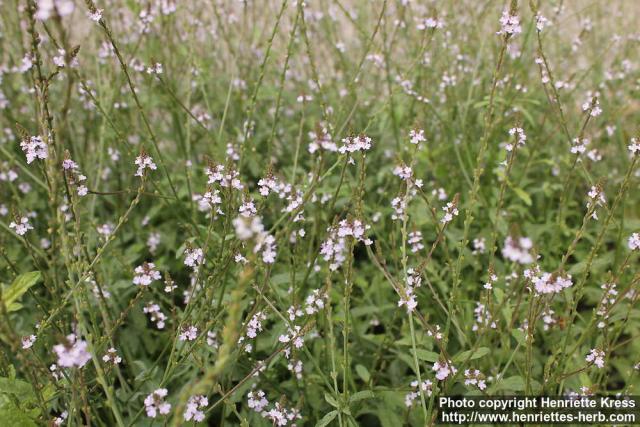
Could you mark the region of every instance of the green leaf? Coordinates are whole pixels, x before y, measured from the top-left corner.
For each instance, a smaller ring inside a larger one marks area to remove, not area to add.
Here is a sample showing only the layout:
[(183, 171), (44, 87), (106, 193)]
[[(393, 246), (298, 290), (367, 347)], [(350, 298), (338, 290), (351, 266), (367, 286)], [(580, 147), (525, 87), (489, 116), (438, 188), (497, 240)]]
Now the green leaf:
[[(599, 271), (604, 270), (610, 265), (613, 260), (616, 251), (610, 251), (600, 256), (591, 263), (590, 271), (592, 274)], [(586, 259), (577, 263), (570, 268), (568, 272), (573, 275), (583, 274), (586, 270), (588, 263)]]
[(36, 397), (32, 387), (28, 382), (19, 379), (11, 378), (0, 377), (0, 396), (7, 394), (13, 395), (19, 401), (25, 403), (36, 402)]
[(23, 296), (26, 291), (37, 283), (41, 277), (41, 273), (37, 270), (32, 272), (26, 273), (19, 275), (7, 289), (3, 290), (1, 298), (8, 312), (20, 310), (21, 306), (17, 301)]
[(526, 339), (525, 332), (519, 329), (513, 329), (511, 333), (518, 343), (518, 344), (523, 345), (526, 343)]
[(355, 370), (358, 376), (366, 383), (368, 383), (370, 379), (370, 374), (365, 366), (361, 365), (362, 364), (358, 364), (355, 366)]
[(326, 401), (332, 406), (336, 408), (339, 408), (339, 404), (335, 398), (330, 394), (326, 392), (324, 396)]
[(350, 396), (349, 401), (351, 403), (366, 399), (374, 398), (375, 396), (374, 392), (370, 390), (363, 390), (365, 391), (361, 391), (357, 392)]
[(427, 361), (432, 363), (438, 361), (439, 359), (439, 354), (434, 352), (421, 349), (416, 349), (416, 355), (419, 360)]
[(524, 202), (527, 206), (531, 206), (532, 205), (532, 201), (530, 196), (522, 189), (518, 187), (513, 187), (513, 190), (518, 197), (524, 201)]
[(381, 423), (382, 427), (394, 427), (406, 425), (408, 424), (403, 420), (403, 414), (405, 413), (404, 394), (399, 392), (392, 392), (378, 391), (379, 400), (376, 403), (375, 413), (376, 413)]
[(316, 427), (324, 427), (328, 425), (334, 419), (335, 419), (338, 413), (335, 409), (325, 415), (316, 425)]
[(525, 387), (524, 381), (521, 376), (512, 376), (499, 381), (495, 386), (495, 391), (502, 390), (523, 391)]
[(3, 425), (15, 427), (36, 427), (37, 425), (34, 420), (14, 405), (7, 405), (0, 407), (0, 420), (2, 420)]
[[(38, 425), (34, 421), (40, 415), (41, 411), (37, 404), (37, 399), (33, 387), (28, 382), (15, 378), (15, 372), (11, 372), (9, 378), (4, 377), (0, 377), (0, 417), (1, 425), (6, 425), (24, 427), (29, 427)], [(43, 397), (49, 398), (53, 395), (54, 391), (50, 384), (47, 384), (43, 390)]]
[(467, 360), (474, 360), (482, 357), (486, 355), (490, 352), (490, 349), (486, 347), (480, 347), (474, 351), (470, 350), (459, 353), (453, 357), (453, 362), (462, 362)]

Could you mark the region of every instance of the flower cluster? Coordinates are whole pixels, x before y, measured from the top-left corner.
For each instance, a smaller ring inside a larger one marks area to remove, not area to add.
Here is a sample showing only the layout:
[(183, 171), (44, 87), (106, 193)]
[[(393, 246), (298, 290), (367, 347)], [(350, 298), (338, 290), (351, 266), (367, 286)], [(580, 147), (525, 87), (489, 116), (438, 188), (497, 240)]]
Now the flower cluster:
[(239, 207), (238, 211), (240, 215), (246, 218), (249, 218), (256, 215), (257, 214), (257, 210), (254, 203), (253, 199), (249, 198), (245, 198), (243, 202)]
[(596, 207), (601, 206), (606, 206), (606, 200), (604, 192), (600, 186), (592, 186), (590, 190), (587, 195), (588, 199), (586, 205), (587, 209), (592, 212), (590, 217), (593, 219), (598, 220), (597, 212), (596, 211)]
[(449, 202), (441, 209), (444, 211), (444, 215), (440, 222), (445, 225), (452, 221), (455, 216), (458, 216), (459, 212), (455, 203), (453, 202)]
[(518, 15), (512, 15), (508, 9), (504, 9), (501, 16), (500, 20), (501, 29), (496, 33), (499, 35), (504, 35), (508, 37), (522, 33), (520, 22)]
[(532, 239), (525, 237), (517, 237), (507, 236), (504, 243), (504, 247), (501, 254), (508, 260), (522, 264), (529, 264), (534, 261), (533, 256), (529, 253), (533, 246)]
[[(509, 130), (509, 135), (514, 136), (516, 140), (517, 144), (517, 146), (524, 146), (526, 143), (527, 137), (524, 131), (521, 127), (514, 127)], [(508, 143), (505, 147), (507, 151), (512, 151), (514, 147), (513, 143)]]
[(57, 15), (61, 17), (68, 16), (74, 11), (75, 7), (73, 1), (69, 0), (37, 0), (37, 9), (34, 16), (37, 20), (45, 21), (51, 17)]
[(0, 181), (9, 182), (14, 182), (19, 176), (17, 172), (12, 168), (11, 168), (7, 162), (3, 162), (0, 166)]
[(239, 172), (231, 168), (227, 172), (224, 165), (210, 165), (204, 170), (208, 178), (207, 184), (217, 184), (224, 188), (232, 188), (238, 190), (245, 189), (239, 178)]
[(587, 151), (586, 150), (588, 145), (589, 145), (590, 141), (588, 138), (574, 138), (572, 141), (572, 145), (570, 149), (571, 154), (575, 154), (579, 155), (582, 154)]
[(184, 264), (194, 269), (196, 272), (198, 268), (204, 261), (204, 254), (202, 248), (195, 248), (187, 247), (184, 252), (185, 257)]
[(295, 420), (302, 418), (298, 410), (294, 408), (288, 409), (282, 405), (278, 402), (276, 402), (273, 408), (268, 411), (262, 412), (262, 416), (271, 422), (275, 426), (286, 426), (290, 424), (295, 427)]
[(169, 391), (165, 388), (159, 388), (154, 391), (145, 398), (144, 403), (145, 409), (147, 416), (151, 418), (155, 418), (159, 415), (165, 415), (169, 413), (171, 409), (171, 404), (165, 401), (165, 397), (166, 397)]
[(477, 254), (481, 254), (485, 253), (486, 249), (486, 239), (482, 237), (478, 237), (480, 238), (474, 238), (473, 243), (472, 241), (473, 247), (473, 251), (471, 252), (475, 255)]
[(22, 338), (21, 342), (22, 346), (22, 349), (28, 349), (32, 347), (36, 340), (36, 336), (34, 335), (29, 335), (31, 336), (26, 336)]
[(154, 281), (162, 279), (159, 271), (157, 271), (154, 263), (146, 262), (141, 265), (136, 267), (134, 271), (135, 273), (133, 280), (133, 284), (143, 286), (148, 286)]
[(597, 349), (591, 349), (590, 353), (585, 357), (585, 359), (588, 363), (593, 364), (599, 368), (600, 369), (604, 368), (606, 354), (603, 350)]
[(617, 285), (614, 283), (606, 283), (600, 286), (603, 290), (603, 294), (600, 300), (596, 314), (604, 319), (597, 323), (598, 328), (602, 329), (606, 326), (606, 322), (609, 316), (609, 312), (610, 310), (616, 302), (618, 296)]
[(535, 17), (536, 23), (536, 29), (539, 33), (540, 32), (546, 27), (552, 24), (551, 23), (546, 17), (545, 17), (539, 13), (537, 13)]
[(395, 167), (393, 171), (393, 174), (406, 181), (411, 179), (413, 175), (413, 171), (412, 171), (411, 167), (405, 164), (403, 164)]
[(555, 312), (554, 311), (550, 309), (546, 309), (542, 314), (543, 326), (543, 330), (547, 331), (548, 330), (555, 324), (557, 323), (557, 320), (555, 316), (554, 317)]
[(304, 310), (307, 315), (311, 315), (316, 313), (324, 308), (326, 303), (327, 295), (322, 293), (319, 289), (315, 289), (306, 297), (305, 302), (305, 306)]
[[(420, 396), (420, 392), (418, 388), (419, 381), (415, 380), (410, 383), (410, 385), (414, 390), (410, 392), (405, 395), (405, 406), (409, 407), (413, 406), (415, 400)], [(433, 391), (432, 389), (433, 385), (432, 381), (428, 380), (424, 380), (420, 383), (420, 387), (425, 396), (431, 396)]]
[(23, 236), (29, 231), (33, 229), (33, 226), (31, 225), (27, 216), (22, 216), (13, 221), (9, 224), (9, 228), (14, 230), (18, 235)]
[(391, 203), (392, 209), (393, 207), (394, 212), (391, 216), (392, 220), (398, 220), (403, 218), (406, 210), (407, 204), (407, 197), (397, 197), (392, 199)]
[(192, 325), (190, 326), (186, 326), (182, 328), (178, 338), (181, 341), (193, 341), (197, 338), (198, 332), (198, 328)]
[(200, 395), (189, 397), (183, 417), (187, 421), (193, 420), (195, 422), (201, 422), (205, 420), (205, 415), (202, 409), (206, 408), (209, 403), (207, 397)]
[(261, 252), (263, 262), (267, 264), (274, 264), (277, 253), (276, 251), (277, 247), (275, 237), (265, 231), (260, 217), (256, 216), (249, 218), (239, 216), (232, 221), (237, 238), (243, 242), (254, 238), (254, 247), (253, 252), (257, 253)]
[(537, 265), (535, 268), (524, 270), (524, 276), (531, 281), (533, 288), (537, 294), (549, 294), (558, 293), (573, 285), (571, 274), (558, 274), (545, 272), (541, 272)]
[(432, 329), (427, 330), (427, 335), (434, 338), (437, 341), (441, 341), (444, 337), (440, 327), (441, 326), (436, 324), (434, 328)]
[(298, 380), (301, 380), (303, 377), (302, 372), (303, 374), (303, 365), (302, 361), (298, 360), (294, 361), (295, 360), (290, 360), (287, 365), (287, 369), (290, 371), (295, 375)]
[(280, 199), (286, 198), (292, 191), (293, 189), (291, 185), (282, 181), (270, 174), (264, 178), (263, 178), (258, 181), (259, 191), (260, 194), (265, 197), (272, 193), (274, 193), (278, 195)]
[(422, 282), (422, 278), (419, 272), (412, 268), (409, 268), (406, 275), (405, 286), (399, 290), (400, 294), (400, 298), (398, 302), (398, 307), (406, 306), (407, 313), (410, 313), (414, 311), (417, 306), (417, 301), (415, 291), (415, 289), (421, 286)]
[(161, 234), (157, 232), (154, 232), (150, 233), (146, 243), (149, 250), (152, 254), (156, 252), (160, 243), (161, 243)]
[(476, 369), (467, 369), (464, 371), (465, 381), (464, 381), (465, 385), (471, 385), (476, 386), (480, 390), (486, 390), (486, 384), (484, 375), (480, 371)]
[(137, 167), (137, 170), (134, 176), (143, 177), (146, 169), (152, 170), (156, 170), (157, 167), (152, 158), (148, 154), (142, 153), (135, 159), (134, 163)]
[(76, 188), (76, 192), (78, 196), (82, 197), (88, 194), (88, 189), (83, 183), (88, 178), (81, 173), (79, 167), (76, 162), (69, 158), (67, 153), (67, 158), (63, 159), (62, 166), (69, 185)]
[[(58, 49), (58, 55), (53, 57), (52, 59), (55, 65), (60, 68), (64, 68), (66, 65), (66, 60), (67, 52), (63, 49)], [(69, 65), (74, 68), (79, 66), (78, 65), (78, 61), (76, 56), (71, 58), (71, 62)]]
[(427, 18), (416, 18), (417, 22), (416, 28), (422, 31), (426, 29), (439, 29), (444, 28), (445, 22), (442, 20), (435, 17), (429, 17)]
[(45, 160), (48, 156), (48, 150), (46, 145), (43, 140), (41, 136), (32, 136), (23, 140), (20, 144), (21, 148), (25, 154), (26, 158), (28, 164), (31, 164), (34, 160), (39, 159)]
[(211, 189), (201, 195), (199, 194), (194, 194), (192, 197), (194, 201), (198, 203), (198, 207), (199, 211), (204, 212), (212, 211), (215, 207), (215, 214), (223, 215), (224, 213), (219, 206), (222, 202), (219, 190), (215, 189)]
[[(300, 325), (294, 325), (293, 328), (288, 328), (286, 334), (281, 334), (278, 339), (282, 344), (287, 344), (291, 342), (296, 349), (300, 349), (304, 344), (304, 339), (302, 329)], [(291, 354), (291, 347), (287, 347), (285, 350), (285, 355), (288, 359)]]
[(106, 353), (107, 354), (103, 355), (102, 359), (105, 363), (109, 363), (114, 365), (118, 365), (122, 362), (122, 358), (117, 354), (117, 350), (114, 348), (109, 348)]
[(424, 249), (422, 232), (418, 231), (414, 231), (409, 233), (407, 242), (411, 247), (411, 252), (414, 253), (418, 252), (423, 249)]
[(582, 110), (589, 113), (592, 117), (596, 117), (602, 114), (602, 108), (600, 107), (599, 94), (597, 91), (595, 94), (589, 93), (588, 100), (582, 104)]
[(65, 343), (54, 345), (53, 350), (58, 357), (57, 364), (62, 367), (82, 367), (91, 359), (91, 355), (87, 349), (88, 345), (86, 341), (77, 339), (76, 334), (71, 334), (66, 337)]
[(296, 409), (288, 409), (278, 402), (275, 403), (273, 408), (269, 410), (266, 410), (270, 403), (266, 398), (265, 394), (262, 390), (252, 391), (247, 394), (247, 406), (251, 409), (270, 421), (273, 426), (286, 426), (288, 425), (295, 426), (295, 421), (301, 418), (300, 412)]
[(441, 381), (445, 380), (445, 379), (451, 375), (455, 375), (457, 372), (457, 368), (453, 365), (451, 361), (444, 360), (435, 362), (432, 368), (433, 371), (436, 372), (436, 378)]
[[(253, 315), (247, 324), (246, 329), (245, 335), (240, 337), (238, 341), (238, 345), (242, 343), (247, 339), (255, 339), (259, 332), (263, 331), (263, 323), (266, 319), (266, 315), (263, 311), (259, 311)], [(244, 346), (244, 350), (248, 353), (253, 352), (253, 343), (247, 342)]]
[(94, 9), (93, 11), (88, 11), (87, 13), (87, 17), (91, 20), (95, 22), (99, 22), (102, 18), (103, 9), (99, 9), (95, 8)]
[(335, 142), (333, 142), (331, 135), (326, 128), (323, 128), (314, 132), (309, 132), (309, 137), (311, 141), (308, 146), (308, 151), (312, 154), (321, 149), (330, 152), (335, 152), (339, 150)]
[(355, 136), (349, 137), (342, 139), (343, 145), (337, 149), (341, 154), (352, 153), (359, 151), (365, 152), (371, 149), (372, 145), (372, 141), (370, 137), (363, 135)]
[(492, 329), (497, 329), (497, 324), (493, 319), (491, 313), (484, 304), (476, 301), (476, 307), (474, 310), (475, 323), (472, 327), (472, 331), (478, 331), (482, 327), (488, 327)]
[(259, 390), (255, 391), (251, 390), (247, 395), (247, 403), (248, 407), (256, 412), (261, 412), (269, 405), (269, 401), (266, 399), (265, 394), (263, 390)]
[(418, 145), (422, 142), (426, 142), (426, 139), (424, 135), (424, 130), (420, 129), (415, 129), (417, 130), (411, 130), (409, 134), (410, 142), (410, 143), (414, 145)]
[(328, 230), (328, 235), (324, 242), (321, 244), (320, 253), (325, 261), (329, 262), (329, 269), (333, 271), (337, 270), (343, 263), (346, 259), (347, 247), (347, 237), (352, 237), (355, 241), (364, 243), (367, 246), (373, 243), (365, 234), (366, 230), (370, 229), (370, 225), (366, 225), (361, 221), (356, 219), (352, 221), (344, 220), (340, 221), (337, 227), (330, 227)]
[(156, 324), (157, 329), (164, 329), (165, 325), (165, 321), (167, 320), (167, 316), (162, 312), (159, 305), (150, 301), (143, 309), (144, 314), (149, 314), (151, 322)]
[(496, 274), (492, 271), (491, 272), (490, 270), (489, 275), (487, 282), (484, 284), (483, 288), (489, 290), (493, 289), (493, 285), (497, 282), (498, 278)]

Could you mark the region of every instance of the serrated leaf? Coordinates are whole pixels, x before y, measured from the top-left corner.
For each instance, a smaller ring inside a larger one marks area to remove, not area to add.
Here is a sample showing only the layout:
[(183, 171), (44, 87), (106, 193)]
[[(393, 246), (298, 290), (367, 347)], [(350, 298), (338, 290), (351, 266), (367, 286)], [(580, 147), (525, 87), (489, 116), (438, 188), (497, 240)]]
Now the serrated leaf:
[(324, 396), (326, 401), (332, 406), (336, 408), (339, 408), (339, 404), (335, 398), (330, 394), (326, 392)]
[[(18, 379), (13, 376), (16, 373), (10, 372), (10, 378), (0, 377), (0, 425), (6, 425), (24, 427), (37, 425), (34, 421), (41, 413), (40, 407), (37, 404), (37, 397), (31, 384), (25, 381)], [(51, 384), (47, 384), (43, 390), (43, 397), (50, 397), (55, 393)]]
[(3, 290), (2, 297), (2, 301), (4, 302), (6, 309), (10, 312), (19, 310), (21, 306), (18, 301), (27, 291), (30, 288), (36, 284), (41, 279), (41, 274), (38, 270), (33, 272), (25, 273), (17, 276), (11, 285), (7, 288)]
[(460, 362), (468, 360), (473, 360), (478, 359), (486, 355), (490, 352), (490, 349), (486, 347), (480, 347), (474, 351), (472, 350), (464, 351), (454, 356), (453, 359), (454, 362)]
[(316, 427), (324, 427), (328, 425), (334, 419), (335, 419), (338, 413), (335, 409), (325, 415), (316, 425)]
[(0, 395), (5, 394), (10, 394), (16, 397), (20, 401), (25, 403), (34, 402), (36, 401), (36, 397), (33, 390), (32, 386), (27, 382), (19, 379), (15, 379), (0, 377)]
[(432, 363), (438, 361), (439, 359), (439, 354), (434, 352), (421, 349), (416, 349), (416, 355), (419, 360), (427, 361)]
[(370, 390), (363, 390), (365, 391), (361, 391), (357, 392), (350, 396), (349, 401), (351, 403), (366, 399), (374, 398), (375, 396), (374, 392)]

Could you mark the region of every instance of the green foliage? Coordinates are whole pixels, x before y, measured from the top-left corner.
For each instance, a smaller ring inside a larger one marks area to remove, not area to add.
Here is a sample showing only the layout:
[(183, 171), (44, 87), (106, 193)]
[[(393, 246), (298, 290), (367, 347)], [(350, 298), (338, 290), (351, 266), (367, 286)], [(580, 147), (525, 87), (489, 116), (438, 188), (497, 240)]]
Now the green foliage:
[[(10, 377), (0, 377), (0, 420), (7, 425), (23, 427), (38, 425), (37, 421), (42, 414), (40, 403), (31, 383), (16, 378), (14, 369), (11, 366)], [(47, 385), (39, 392), (43, 401), (50, 399), (53, 395), (53, 386)]]
[(1, 300), (8, 312), (17, 311), (23, 306), (18, 302), (25, 293), (33, 286), (41, 280), (41, 274), (38, 270), (33, 272), (25, 273), (17, 276), (11, 284), (7, 287), (2, 289)]

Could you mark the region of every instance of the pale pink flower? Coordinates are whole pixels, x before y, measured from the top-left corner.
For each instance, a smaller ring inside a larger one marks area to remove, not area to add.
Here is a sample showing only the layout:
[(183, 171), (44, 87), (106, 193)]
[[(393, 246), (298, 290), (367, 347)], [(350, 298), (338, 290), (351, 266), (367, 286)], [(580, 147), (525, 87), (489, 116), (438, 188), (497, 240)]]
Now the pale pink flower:
[(168, 392), (166, 388), (155, 389), (157, 390), (147, 396), (144, 401), (144, 404), (147, 416), (151, 418), (156, 418), (158, 414), (165, 415), (169, 413), (171, 409), (171, 404), (165, 401), (165, 397), (167, 396)]
[(91, 359), (91, 355), (87, 350), (88, 345), (86, 341), (78, 340), (75, 334), (71, 334), (66, 337), (66, 342), (54, 346), (53, 350), (58, 357), (57, 364), (62, 367), (82, 367)]

